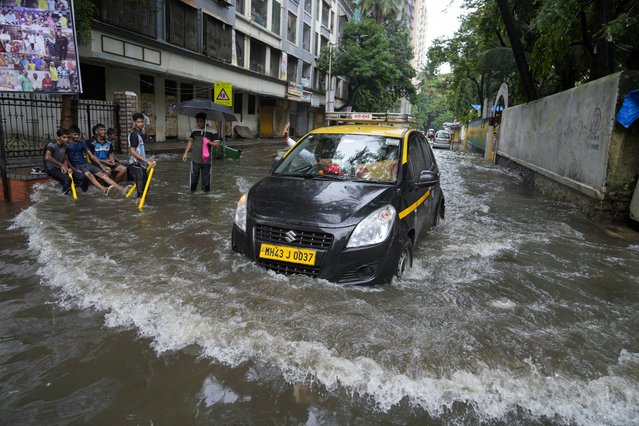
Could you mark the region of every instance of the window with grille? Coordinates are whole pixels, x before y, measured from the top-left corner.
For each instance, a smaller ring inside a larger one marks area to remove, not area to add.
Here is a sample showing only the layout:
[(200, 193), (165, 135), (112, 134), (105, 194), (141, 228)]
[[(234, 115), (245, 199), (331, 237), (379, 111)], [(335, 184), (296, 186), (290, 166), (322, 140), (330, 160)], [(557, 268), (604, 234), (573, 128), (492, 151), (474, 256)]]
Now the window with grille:
[(208, 15), (204, 15), (204, 34), (205, 54), (210, 57), (216, 58), (224, 61), (228, 63), (231, 61), (231, 43), (232, 41), (231, 26)]
[(266, 55), (266, 45), (263, 43), (254, 39), (251, 39), (250, 60), (250, 69), (256, 72), (263, 74), (265, 73), (265, 68), (264, 70)]
[(297, 29), (297, 16), (290, 12), (288, 14), (288, 23), (287, 38), (291, 43), (295, 44), (297, 40), (296, 41)]
[(288, 81), (297, 83), (297, 77), (298, 59), (290, 55), (288, 57)]
[(157, 37), (157, 12), (154, 0), (140, 0), (140, 7), (137, 7), (135, 13), (130, 13), (131, 7), (130, 0), (94, 0), (94, 16), (96, 20), (153, 38)]
[(236, 31), (236, 49), (237, 65), (242, 68), (245, 67), (245, 35), (242, 33)]
[(329, 15), (330, 7), (328, 3), (324, 2), (322, 2), (322, 25), (326, 27), (330, 26), (329, 25)]
[(302, 84), (306, 87), (311, 87), (311, 74), (312, 68), (311, 64), (304, 62), (302, 62)]
[(347, 23), (348, 21), (348, 17), (344, 15), (340, 15), (339, 17), (338, 24), (338, 34), (340, 38), (342, 37)]
[(272, 5), (272, 14), (271, 31), (275, 34), (280, 35), (281, 27), (281, 6), (279, 2), (273, 0)]
[(251, 20), (263, 27), (267, 27), (267, 16), (268, 0), (251, 0)]
[(309, 25), (305, 23), (304, 22), (303, 31), (303, 39), (302, 46), (305, 51), (309, 51), (310, 53), (311, 45), (311, 29)]
[(197, 21), (197, 10), (177, 0), (169, 0), (166, 4), (166, 16), (167, 42), (193, 51), (197, 51), (198, 40)]
[(271, 47), (270, 58), (270, 69), (269, 74), (270, 76), (278, 78), (279, 74), (279, 69), (281, 54), (279, 50), (272, 48)]

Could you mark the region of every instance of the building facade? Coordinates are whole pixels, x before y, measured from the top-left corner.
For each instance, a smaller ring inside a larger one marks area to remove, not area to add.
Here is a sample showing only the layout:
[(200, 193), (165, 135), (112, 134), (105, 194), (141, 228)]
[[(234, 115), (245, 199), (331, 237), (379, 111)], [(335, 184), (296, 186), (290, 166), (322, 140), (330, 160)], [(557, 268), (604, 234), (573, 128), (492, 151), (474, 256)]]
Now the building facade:
[[(229, 82), (233, 84), (232, 99), (237, 121), (227, 124), (225, 131), (227, 136), (235, 135), (233, 128), (239, 124), (258, 137), (271, 137), (279, 134), (284, 123), (290, 119), (295, 134), (302, 134), (322, 123), (326, 102), (327, 76), (316, 69), (316, 61), (323, 47), (336, 43), (352, 13), (351, 5), (339, 0), (234, 0), (142, 0), (131, 10), (132, 2), (125, 0), (96, 0), (91, 44), (79, 47), (84, 98), (110, 100), (115, 91), (127, 91), (137, 94), (140, 111), (144, 111), (152, 120), (147, 132), (157, 140), (181, 140), (187, 137), (195, 121), (191, 118), (175, 114), (171, 108), (180, 102), (194, 98), (214, 98), (213, 86), (215, 82)], [(339, 87), (345, 87), (338, 78), (333, 77), (333, 88), (337, 88), (337, 105), (346, 97)]]
[(409, 21), (411, 24), (411, 42), (414, 53), (414, 57), (411, 64), (417, 73), (421, 72), (426, 63), (427, 57), (427, 29), (428, 17), (426, 0), (414, 0), (413, 11)]

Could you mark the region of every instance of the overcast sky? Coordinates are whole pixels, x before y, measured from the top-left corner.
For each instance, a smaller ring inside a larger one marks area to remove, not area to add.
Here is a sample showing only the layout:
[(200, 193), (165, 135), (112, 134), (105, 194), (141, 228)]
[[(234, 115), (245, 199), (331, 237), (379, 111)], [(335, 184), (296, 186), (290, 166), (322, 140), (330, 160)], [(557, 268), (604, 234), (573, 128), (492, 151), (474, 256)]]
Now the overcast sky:
[(433, 40), (442, 36), (452, 36), (459, 27), (459, 17), (463, 10), (460, 8), (461, 0), (426, 0), (426, 5), (428, 14), (427, 37), (427, 45), (429, 48)]

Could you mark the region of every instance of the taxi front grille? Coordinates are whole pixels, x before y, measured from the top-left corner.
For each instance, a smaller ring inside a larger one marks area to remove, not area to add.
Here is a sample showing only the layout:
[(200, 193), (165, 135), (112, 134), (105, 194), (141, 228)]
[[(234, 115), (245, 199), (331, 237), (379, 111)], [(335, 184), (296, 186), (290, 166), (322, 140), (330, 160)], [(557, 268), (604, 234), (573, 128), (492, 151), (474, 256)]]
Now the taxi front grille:
[(275, 227), (261, 224), (255, 225), (255, 238), (259, 241), (313, 249), (328, 250), (331, 246), (333, 239), (333, 235), (324, 233), (300, 230), (295, 230), (288, 228)]
[(275, 271), (275, 272), (287, 275), (298, 274), (305, 275), (313, 277), (319, 277), (320, 268), (319, 267), (303, 265), (297, 265), (285, 263), (263, 259), (259, 259), (258, 264), (261, 266)]

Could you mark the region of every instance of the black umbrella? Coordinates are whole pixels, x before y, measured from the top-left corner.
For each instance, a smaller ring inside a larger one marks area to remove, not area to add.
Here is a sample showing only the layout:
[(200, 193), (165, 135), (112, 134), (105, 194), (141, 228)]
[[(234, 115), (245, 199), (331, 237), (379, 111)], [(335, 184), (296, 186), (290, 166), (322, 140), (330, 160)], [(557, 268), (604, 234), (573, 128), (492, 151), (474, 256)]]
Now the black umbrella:
[(236, 121), (237, 119), (233, 111), (229, 107), (215, 103), (210, 100), (204, 99), (193, 99), (183, 102), (174, 107), (173, 109), (176, 113), (194, 117), (197, 113), (206, 113), (207, 119), (217, 121)]

